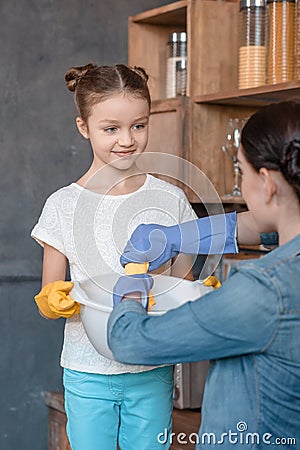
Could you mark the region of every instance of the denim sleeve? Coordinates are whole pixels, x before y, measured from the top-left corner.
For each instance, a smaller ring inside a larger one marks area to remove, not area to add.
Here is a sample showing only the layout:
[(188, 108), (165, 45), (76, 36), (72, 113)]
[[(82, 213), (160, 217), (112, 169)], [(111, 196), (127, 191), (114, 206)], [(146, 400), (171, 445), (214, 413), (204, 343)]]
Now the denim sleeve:
[(279, 242), (278, 232), (272, 232), (270, 233), (261, 233), (260, 235), (261, 239), (261, 243), (266, 246), (278, 246)]
[(234, 269), (235, 273), (229, 277), (221, 288), (206, 295), (195, 301), (187, 303), (160, 316), (148, 316), (141, 305), (133, 301), (127, 301), (120, 304), (111, 314), (108, 325), (108, 343), (116, 359), (124, 363), (149, 365), (170, 364), (228, 357), (264, 351), (270, 343), (279, 324), (280, 308), (279, 300), (275, 285), (259, 271), (243, 269)]

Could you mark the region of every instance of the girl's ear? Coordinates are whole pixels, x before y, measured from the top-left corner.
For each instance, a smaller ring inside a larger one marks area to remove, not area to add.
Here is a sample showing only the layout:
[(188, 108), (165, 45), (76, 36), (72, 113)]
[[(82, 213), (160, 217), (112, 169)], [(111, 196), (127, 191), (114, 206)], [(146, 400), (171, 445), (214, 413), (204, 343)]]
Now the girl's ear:
[(76, 120), (76, 124), (79, 131), (82, 136), (86, 139), (90, 138), (89, 137), (88, 129), (86, 124), (84, 120), (80, 117), (77, 117)]
[(266, 203), (269, 204), (272, 200), (274, 196), (277, 192), (277, 185), (272, 175), (272, 171), (269, 170), (265, 168), (262, 168), (259, 170), (259, 174), (262, 180), (263, 184), (263, 190)]

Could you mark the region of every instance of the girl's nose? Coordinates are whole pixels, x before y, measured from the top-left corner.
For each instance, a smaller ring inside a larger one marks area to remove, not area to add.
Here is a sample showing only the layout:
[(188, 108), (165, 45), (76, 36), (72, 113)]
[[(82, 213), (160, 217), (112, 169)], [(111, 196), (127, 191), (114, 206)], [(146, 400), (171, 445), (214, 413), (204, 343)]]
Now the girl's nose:
[(118, 144), (122, 147), (130, 147), (134, 144), (134, 140), (132, 134), (130, 130), (124, 130), (120, 135), (118, 140)]

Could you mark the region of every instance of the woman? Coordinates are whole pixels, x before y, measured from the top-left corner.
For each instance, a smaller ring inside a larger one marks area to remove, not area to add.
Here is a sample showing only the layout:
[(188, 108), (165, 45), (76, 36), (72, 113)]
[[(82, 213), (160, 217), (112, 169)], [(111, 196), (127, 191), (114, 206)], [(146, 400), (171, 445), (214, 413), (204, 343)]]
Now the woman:
[[(193, 302), (188, 303), (159, 317), (148, 317), (142, 305), (132, 299), (139, 293), (147, 293), (152, 284), (149, 277), (135, 279), (121, 278), (115, 287), (115, 299), (125, 300), (111, 313), (108, 330), (109, 344), (116, 358), (125, 363), (154, 364), (188, 362), (208, 359), (212, 361), (206, 384), (202, 409), (202, 420), (197, 447), (202, 449), (222, 444), (225, 449), (234, 444), (241, 448), (265, 448), (271, 444), (281, 445), (285, 448), (298, 448), (300, 444), (300, 197), (300, 103), (290, 101), (263, 107), (250, 118), (243, 129), (238, 157), (242, 178), (242, 193), (259, 231), (276, 230), (279, 237), (279, 247), (261, 259), (249, 260), (232, 269), (228, 279), (221, 288)], [(155, 248), (158, 235), (144, 228), (143, 246), (140, 231), (138, 249), (146, 248), (146, 242)], [(171, 248), (173, 231), (165, 233), (166, 255)], [(134, 260), (138, 251), (127, 245), (126, 260)], [(136, 243), (134, 233), (130, 244)]]

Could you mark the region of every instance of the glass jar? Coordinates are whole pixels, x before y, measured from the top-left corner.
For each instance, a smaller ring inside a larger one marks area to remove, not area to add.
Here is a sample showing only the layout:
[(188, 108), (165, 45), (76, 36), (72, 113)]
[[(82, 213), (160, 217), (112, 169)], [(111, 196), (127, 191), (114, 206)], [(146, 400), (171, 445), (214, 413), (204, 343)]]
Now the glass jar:
[(166, 98), (176, 97), (176, 63), (187, 59), (187, 37), (186, 32), (172, 32), (169, 36), (167, 47), (167, 59), (166, 82)]
[(181, 59), (181, 60), (176, 62), (176, 96), (185, 96), (186, 94), (187, 80), (187, 60), (185, 59)]
[(268, 64), (268, 73), (267, 80), (269, 84), (273, 84), (291, 81), (294, 79), (295, 59), (295, 37), (296, 15), (296, 5), (295, 0), (267, 0), (268, 13), (269, 35)]
[(266, 82), (266, 59), (267, 55), (266, 34), (266, 0), (240, 0), (240, 8), (239, 21), (240, 25), (239, 34), (239, 89), (249, 88), (264, 85)]

